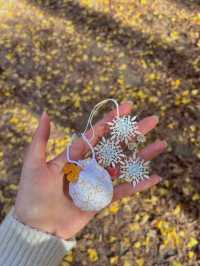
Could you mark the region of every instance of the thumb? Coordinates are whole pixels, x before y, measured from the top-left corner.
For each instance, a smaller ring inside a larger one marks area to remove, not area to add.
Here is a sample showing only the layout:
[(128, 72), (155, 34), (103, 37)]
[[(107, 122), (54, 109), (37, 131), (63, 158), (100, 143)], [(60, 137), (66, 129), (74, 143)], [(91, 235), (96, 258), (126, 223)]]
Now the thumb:
[(45, 161), (46, 159), (46, 148), (50, 133), (50, 123), (49, 118), (46, 112), (43, 112), (43, 113), (40, 119), (39, 124), (36, 130), (34, 135), (30, 146), (27, 154), (28, 158), (27, 159), (32, 161), (33, 162), (37, 162)]

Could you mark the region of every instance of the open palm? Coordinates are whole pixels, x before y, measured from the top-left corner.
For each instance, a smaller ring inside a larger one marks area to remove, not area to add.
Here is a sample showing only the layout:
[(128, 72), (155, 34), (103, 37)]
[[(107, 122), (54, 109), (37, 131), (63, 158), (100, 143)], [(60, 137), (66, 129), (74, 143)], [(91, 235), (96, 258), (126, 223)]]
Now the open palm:
[[(22, 222), (40, 230), (50, 233), (62, 238), (67, 239), (72, 237), (86, 225), (95, 214), (95, 212), (86, 212), (79, 209), (74, 205), (68, 194), (68, 185), (64, 179), (63, 172), (63, 168), (66, 162), (66, 151), (47, 163), (46, 158), (46, 148), (50, 133), (50, 124), (48, 116), (45, 112), (41, 118), (37, 129), (34, 135), (25, 157), (20, 182), (19, 189), (15, 205), (15, 213), (17, 218)], [(144, 190), (158, 183), (161, 179), (158, 175), (154, 174), (148, 179), (141, 182), (135, 187), (127, 183), (115, 186), (113, 200), (117, 200), (130, 195), (136, 192)], [(147, 146), (139, 152), (139, 156), (145, 160), (151, 160), (164, 151), (166, 145), (165, 141), (158, 140)], [(108, 129), (106, 122), (112, 121), (116, 114), (116, 109), (103, 116), (105, 117), (94, 126), (95, 133), (95, 137), (92, 141), (93, 146), (97, 143), (101, 137), (107, 133)], [(89, 147), (82, 139), (78, 139), (71, 145), (71, 158), (74, 160), (82, 159), (87, 152)], [(140, 121), (138, 125), (140, 133), (146, 134), (154, 128), (158, 122), (157, 116), (149, 116)], [(132, 109), (132, 105), (129, 101), (119, 106), (120, 115), (126, 115), (130, 113)], [(86, 134), (87, 139), (91, 137), (92, 133), (90, 129)]]

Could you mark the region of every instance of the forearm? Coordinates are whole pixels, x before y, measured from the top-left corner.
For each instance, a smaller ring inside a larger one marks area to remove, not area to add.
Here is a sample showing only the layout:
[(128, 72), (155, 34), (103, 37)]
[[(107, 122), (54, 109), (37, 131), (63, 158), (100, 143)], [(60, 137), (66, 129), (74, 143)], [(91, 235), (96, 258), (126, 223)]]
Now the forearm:
[(14, 265), (21, 266), (47, 266), (55, 266), (60, 264), (65, 253), (71, 249), (75, 245), (75, 241), (66, 241), (58, 238), (49, 234), (44, 233), (30, 227), (21, 223), (14, 218), (12, 210), (7, 216), (0, 226), (0, 266), (16, 266)]

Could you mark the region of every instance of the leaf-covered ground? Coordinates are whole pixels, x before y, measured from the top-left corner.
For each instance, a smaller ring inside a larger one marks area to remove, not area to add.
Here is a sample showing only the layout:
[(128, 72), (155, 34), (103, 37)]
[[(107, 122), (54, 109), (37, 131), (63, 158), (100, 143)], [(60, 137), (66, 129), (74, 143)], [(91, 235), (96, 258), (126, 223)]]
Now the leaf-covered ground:
[(82, 0), (78, 1), (60, 0), (0, 0), (0, 174), (0, 219), (4, 217), (12, 204), (17, 190), (24, 149), (30, 141), (42, 110), (47, 110), (53, 122), (52, 136), (49, 145), (49, 157), (57, 154), (64, 148), (72, 132), (80, 131), (87, 119), (88, 113), (97, 102), (105, 98), (113, 97), (120, 101), (126, 99), (133, 100), (135, 113), (142, 117), (149, 114), (156, 114), (160, 116), (159, 128), (149, 137), (149, 142), (158, 137), (168, 140), (168, 151), (154, 162), (154, 167), (164, 178), (161, 184), (149, 191), (138, 194), (114, 204), (102, 212), (77, 236), (78, 244), (76, 249), (65, 257), (62, 266), (88, 265), (153, 266), (157, 265), (168, 266), (200, 266), (200, 55), (200, 7), (199, 0), (111, 0)]

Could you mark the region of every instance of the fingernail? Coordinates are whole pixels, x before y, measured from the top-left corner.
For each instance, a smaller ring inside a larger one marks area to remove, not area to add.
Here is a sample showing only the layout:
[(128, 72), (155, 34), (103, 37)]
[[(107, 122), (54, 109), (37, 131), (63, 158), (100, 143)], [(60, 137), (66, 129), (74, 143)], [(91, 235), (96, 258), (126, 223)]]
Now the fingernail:
[(165, 147), (165, 149), (168, 145), (167, 141), (163, 140), (162, 143), (163, 143)]
[(133, 103), (133, 101), (131, 100), (124, 100), (120, 103), (122, 104), (127, 103), (132, 105)]
[(153, 116), (157, 124), (159, 121), (159, 116), (155, 115)]
[(43, 111), (42, 114), (43, 115), (41, 115), (39, 120), (42, 121), (46, 116), (47, 115), (46, 111)]
[(129, 100), (128, 99), (127, 103), (132, 104), (133, 104), (133, 101)]

